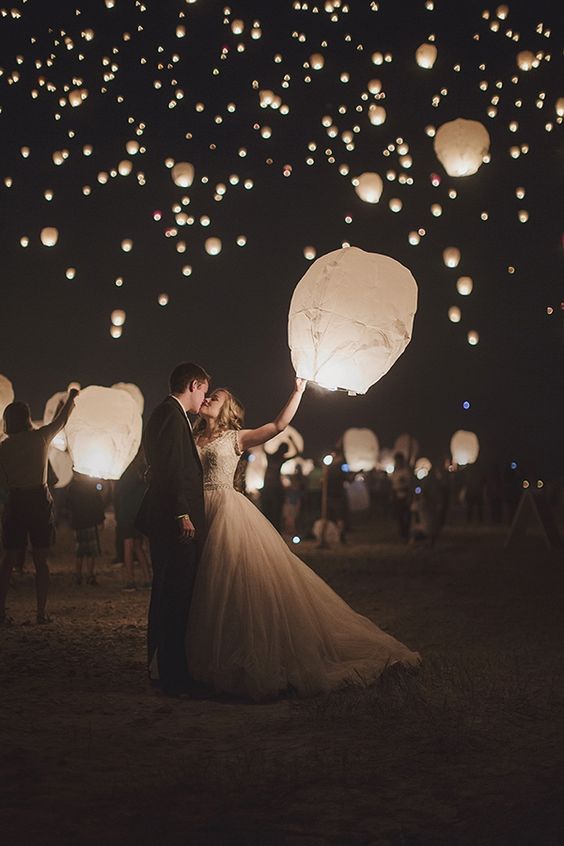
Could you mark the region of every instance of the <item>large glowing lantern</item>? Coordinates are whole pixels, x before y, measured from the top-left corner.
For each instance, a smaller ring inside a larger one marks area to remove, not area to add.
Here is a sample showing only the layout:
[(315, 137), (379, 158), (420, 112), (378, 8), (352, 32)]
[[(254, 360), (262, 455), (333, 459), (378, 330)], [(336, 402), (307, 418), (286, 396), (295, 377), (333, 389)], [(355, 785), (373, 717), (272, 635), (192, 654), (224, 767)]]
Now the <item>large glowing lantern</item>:
[(525, 71), (529, 71), (539, 65), (539, 62), (536, 56), (533, 52), (528, 50), (518, 52), (516, 59), (517, 64), (520, 70)]
[(480, 122), (461, 118), (443, 124), (437, 131), (433, 142), (435, 153), (449, 176), (460, 177), (476, 174), (489, 150), (490, 144), (490, 136), (486, 129)]
[(14, 393), (11, 381), (0, 373), (0, 432), (3, 431), (2, 421), (1, 419), (6, 407), (14, 401)]
[(44, 246), (51, 247), (56, 246), (58, 239), (59, 234), (56, 227), (45, 227), (41, 230), (40, 237), (41, 242)]
[(61, 488), (65, 487), (71, 482), (73, 475), (73, 471), (72, 460), (68, 452), (60, 450), (52, 444), (49, 450), (48, 455), (49, 461), (57, 477), (57, 481), (54, 488)]
[(443, 260), (445, 265), (450, 268), (454, 268), (458, 266), (461, 256), (460, 250), (455, 247), (446, 247), (443, 252)]
[(377, 173), (371, 172), (364, 172), (354, 182), (355, 186), (355, 190), (360, 199), (367, 203), (374, 204), (379, 202), (383, 189), (383, 182), (381, 178)]
[(379, 445), (378, 440), (373, 431), (367, 428), (351, 428), (345, 431), (343, 438), (343, 449), (346, 462), (352, 472), (370, 471), (375, 468), (379, 455)]
[(69, 448), (74, 468), (77, 472), (97, 478), (118, 480), (136, 454), (141, 443), (142, 419), (135, 401), (126, 391), (97, 386), (89, 386), (83, 390), (77, 398), (75, 408), (65, 429)]
[(138, 386), (132, 383), (126, 383), (120, 382), (112, 385), (112, 389), (122, 390), (129, 394), (135, 401), (140, 413), (143, 414), (144, 408), (144, 397)]
[(390, 369), (405, 349), (410, 340), (417, 303), (417, 285), (410, 271), (390, 257), (364, 251), (355, 247), (348, 247), (332, 252), (316, 260), (297, 285), (290, 304), (288, 333), (292, 362), (298, 376), (330, 389), (342, 388), (352, 393), (364, 393)]
[(423, 43), (417, 49), (415, 55), (416, 61), (419, 67), (426, 69), (432, 68), (437, 58), (437, 49), (435, 45), (431, 43)]
[(284, 444), (287, 448), (285, 454), (285, 458), (292, 458), (303, 453), (304, 445), (304, 440), (300, 433), (292, 426), (287, 426), (284, 430), (264, 444), (264, 449), (268, 454), (272, 455)]
[(172, 167), (171, 176), (174, 183), (177, 187), (187, 188), (192, 185), (194, 177), (194, 167), (191, 163), (185, 162), (179, 162)]
[(222, 249), (222, 242), (220, 238), (212, 236), (206, 239), (204, 246), (207, 253), (212, 256), (218, 255)]
[(414, 464), (419, 452), (419, 443), (413, 436), (407, 433), (404, 433), (399, 435), (394, 444), (393, 453), (402, 453), (409, 466)]
[(457, 465), (462, 466), (475, 463), (479, 454), (479, 442), (475, 433), (464, 430), (458, 430), (453, 435), (450, 442), (450, 448), (453, 461)]

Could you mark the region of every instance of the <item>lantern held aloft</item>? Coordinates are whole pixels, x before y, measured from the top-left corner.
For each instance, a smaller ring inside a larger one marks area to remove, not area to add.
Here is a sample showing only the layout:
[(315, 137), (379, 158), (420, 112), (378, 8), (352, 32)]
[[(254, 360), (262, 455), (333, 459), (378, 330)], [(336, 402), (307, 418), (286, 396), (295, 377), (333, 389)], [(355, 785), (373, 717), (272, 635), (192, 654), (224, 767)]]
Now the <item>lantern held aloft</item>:
[(288, 328), (292, 362), (298, 376), (333, 390), (340, 388), (353, 393), (364, 393), (390, 369), (405, 349), (411, 338), (414, 317), (417, 306), (417, 285), (409, 270), (390, 257), (364, 251), (355, 247), (347, 247), (332, 252), (316, 260), (297, 285), (290, 304)]
[(346, 462), (351, 472), (367, 472), (375, 468), (378, 461), (379, 453), (379, 442), (374, 432), (367, 428), (351, 428), (345, 431), (343, 438), (343, 449)]

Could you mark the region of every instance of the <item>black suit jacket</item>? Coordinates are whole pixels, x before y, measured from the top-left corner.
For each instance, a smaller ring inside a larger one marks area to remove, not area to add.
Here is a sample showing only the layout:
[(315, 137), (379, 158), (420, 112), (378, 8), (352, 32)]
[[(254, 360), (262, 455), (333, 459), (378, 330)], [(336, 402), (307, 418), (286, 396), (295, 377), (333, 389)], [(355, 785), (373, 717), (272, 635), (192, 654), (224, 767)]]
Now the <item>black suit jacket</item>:
[(202, 467), (189, 423), (182, 407), (174, 397), (169, 396), (158, 405), (149, 418), (144, 435), (144, 447), (149, 469), (149, 484), (136, 523), (149, 537), (162, 535), (178, 530), (177, 517), (187, 513), (195, 526), (198, 540), (202, 540), (205, 534), (205, 520)]

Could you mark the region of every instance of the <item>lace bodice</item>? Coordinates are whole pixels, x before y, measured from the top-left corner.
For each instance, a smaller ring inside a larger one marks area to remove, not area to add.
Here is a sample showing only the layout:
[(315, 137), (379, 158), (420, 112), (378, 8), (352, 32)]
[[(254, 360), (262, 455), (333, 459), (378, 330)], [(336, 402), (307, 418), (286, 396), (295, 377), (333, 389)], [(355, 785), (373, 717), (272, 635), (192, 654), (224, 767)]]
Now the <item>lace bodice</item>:
[(214, 440), (198, 449), (202, 465), (204, 477), (204, 490), (212, 490), (220, 488), (233, 488), (234, 474), (241, 454), (236, 430), (228, 430)]

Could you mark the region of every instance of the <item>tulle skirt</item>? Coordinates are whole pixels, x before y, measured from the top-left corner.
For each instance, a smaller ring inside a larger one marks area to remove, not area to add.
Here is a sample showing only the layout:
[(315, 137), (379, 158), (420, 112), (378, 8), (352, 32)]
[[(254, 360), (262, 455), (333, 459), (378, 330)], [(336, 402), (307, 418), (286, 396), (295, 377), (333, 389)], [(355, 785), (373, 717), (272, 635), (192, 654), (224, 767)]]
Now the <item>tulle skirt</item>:
[(191, 675), (217, 692), (225, 692), (258, 700), (274, 697), (287, 689), (305, 697), (350, 684), (369, 685), (391, 664), (417, 665), (420, 657), (366, 618), (353, 611), (332, 589), (292, 552), (272, 525), (245, 496), (228, 487), (204, 491), (208, 533), (198, 568), (186, 638), (187, 659)]

